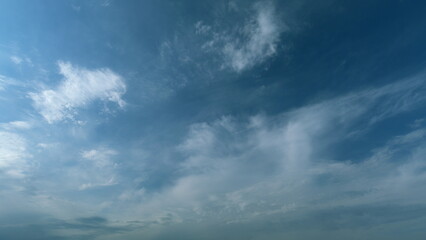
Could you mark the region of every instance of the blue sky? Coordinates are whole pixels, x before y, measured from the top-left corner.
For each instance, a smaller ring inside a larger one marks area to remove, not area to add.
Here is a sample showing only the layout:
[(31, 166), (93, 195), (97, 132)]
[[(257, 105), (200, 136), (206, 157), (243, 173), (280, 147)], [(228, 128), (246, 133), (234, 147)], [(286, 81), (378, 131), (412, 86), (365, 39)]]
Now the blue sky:
[(44, 1), (5, 0), (0, 2), (0, 239), (52, 240), (185, 239), (424, 239), (426, 215), (426, 111), (426, 60), (425, 3), (410, 1), (315, 1), (311, 0), (207, 1), (132, 0)]

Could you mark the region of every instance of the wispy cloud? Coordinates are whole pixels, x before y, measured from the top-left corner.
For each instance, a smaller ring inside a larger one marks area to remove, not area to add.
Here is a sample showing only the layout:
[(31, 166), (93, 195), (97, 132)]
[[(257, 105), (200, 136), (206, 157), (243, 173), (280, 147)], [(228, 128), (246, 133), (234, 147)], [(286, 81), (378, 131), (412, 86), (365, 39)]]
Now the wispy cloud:
[(18, 64), (20, 64), (23, 60), (23, 59), (17, 56), (11, 56), (10, 59), (13, 63)]
[(1, 131), (0, 134), (0, 176), (6, 176), (14, 178), (21, 178), (25, 177), (29, 167), (27, 160), (31, 155), (27, 151), (27, 143), (25, 139), (21, 136), (17, 134), (11, 132)]
[(118, 154), (116, 151), (108, 148), (98, 148), (100, 149), (95, 149), (83, 151), (81, 155), (85, 161), (80, 164), (85, 167), (74, 172), (75, 174), (79, 175), (78, 179), (84, 181), (84, 183), (81, 183), (79, 187), (80, 190), (84, 190), (92, 188), (99, 187), (111, 186), (117, 184), (115, 169), (117, 168), (118, 164), (112, 161), (112, 157)]
[(5, 89), (9, 86), (16, 86), (23, 85), (21, 84), (16, 80), (12, 78), (1, 75), (0, 76), (0, 91), (6, 90)]
[(97, 100), (116, 103), (120, 107), (124, 107), (125, 103), (122, 97), (126, 90), (126, 86), (122, 77), (107, 68), (97, 69), (91, 70), (60, 61), (58, 64), (60, 70), (60, 74), (64, 77), (61, 83), (56, 88), (44, 90), (37, 93), (31, 93), (29, 94), (34, 103), (34, 106), (45, 119), (50, 123), (52, 123), (66, 119), (73, 119), (78, 109), (86, 106)]
[(31, 66), (33, 65), (32, 60), (28, 57), (21, 57), (14, 55), (10, 57), (10, 60), (15, 64), (19, 65), (23, 63), (25, 63)]
[[(352, 138), (354, 129), (361, 130), (366, 133), (374, 124), (414, 108), (425, 102), (426, 97), (417, 97), (426, 91), (421, 76), (383, 87), (357, 92), (298, 109), (275, 117), (256, 115), (242, 122), (230, 117), (225, 117), (209, 123), (200, 123), (192, 125), (186, 139), (177, 146), (177, 151), (185, 157), (185, 161), (179, 163), (178, 170), (182, 175), (175, 180), (173, 185), (139, 204), (135, 214), (156, 218), (160, 214), (172, 213), (172, 223), (193, 219), (234, 223), (250, 222), (269, 217), (281, 217), (286, 214), (300, 217), (334, 210), (343, 206), (350, 209), (367, 208), (376, 208), (381, 201), (399, 205), (411, 203), (421, 204), (424, 195), (419, 187), (426, 182), (426, 172), (417, 169), (425, 169), (421, 157), (426, 148), (425, 129), (410, 130), (404, 134), (392, 137), (379, 149), (370, 149), (364, 158), (335, 158), (339, 144)], [(392, 113), (388, 113), (389, 106), (394, 106)], [(407, 194), (403, 196), (398, 191), (403, 191)], [(414, 90), (417, 94), (409, 95)], [(400, 105), (401, 100), (406, 104)]]
[(33, 126), (32, 125), (30, 122), (24, 121), (11, 121), (13, 122), (5, 123), (1, 123), (0, 126), (1, 127), (6, 130), (17, 130), (21, 129), (22, 130), (29, 129)]
[(109, 7), (113, 2), (113, 0), (102, 0), (101, 2), (101, 6), (104, 7)]
[[(213, 27), (205, 24), (201, 22), (197, 22), (195, 26), (197, 34), (207, 36), (207, 40), (202, 46), (203, 49), (211, 52), (220, 52), (224, 62), (222, 67), (231, 69), (237, 72), (241, 72), (264, 62), (275, 55), (278, 50), (281, 35), (284, 31), (288, 31), (288, 27), (280, 20), (272, 2), (259, 2), (254, 5), (254, 14), (228, 30), (217, 30)], [(228, 26), (224, 26), (224, 29), (228, 29)]]
[[(415, 77), (382, 87), (359, 91), (299, 108), (276, 116), (255, 115), (243, 120), (228, 115), (213, 121), (191, 124), (185, 139), (173, 146), (165, 146), (164, 150), (175, 156), (168, 166), (175, 175), (168, 185), (150, 192), (140, 183), (141, 176), (126, 176), (118, 161), (119, 153), (110, 147), (96, 147), (77, 151), (76, 161), (64, 169), (58, 180), (66, 190), (82, 196), (96, 192), (111, 190), (109, 199), (99, 198), (92, 200), (82, 200), (78, 203), (43, 193), (30, 198), (39, 206), (43, 206), (46, 212), (56, 212), (60, 216), (89, 209), (94, 212), (110, 210), (117, 219), (137, 219), (147, 230), (142, 233), (116, 232), (141, 237), (163, 225), (172, 227), (207, 226), (219, 229), (237, 225), (245, 227), (272, 221), (280, 228), (284, 225), (299, 228), (301, 223), (306, 224), (308, 230), (319, 228), (347, 229), (354, 226), (369, 227), (375, 225), (417, 219), (425, 209), (422, 200), (426, 197), (422, 188), (426, 182), (426, 166), (423, 160), (426, 147), (426, 129), (417, 124), (404, 133), (399, 133), (383, 141), (380, 147), (366, 150), (365, 155), (357, 158), (352, 157), (344, 158), (338, 157), (339, 144), (361, 137), (382, 121), (422, 106), (426, 101), (426, 87), (423, 81), (423, 75)], [(67, 226), (57, 233), (72, 233), (80, 222), (88, 222), (87, 229), (110, 224), (101, 218), (69, 220)], [(383, 211), (385, 202), (389, 208), (399, 209), (395, 219)], [(25, 162), (9, 163), (0, 169), (4, 172), (21, 165), (25, 167)], [(19, 141), (9, 145), (20, 146)], [(24, 152), (18, 157), (25, 160)], [(124, 221), (122, 226), (132, 226)], [(419, 209), (418, 213), (413, 214), (414, 209)], [(340, 221), (335, 221), (332, 217), (338, 217)], [(142, 177), (149, 182), (149, 176)], [(162, 229), (165, 234), (170, 229)]]
[(239, 72), (258, 64), (262, 63), (275, 54), (276, 54), (280, 35), (283, 30), (279, 23), (273, 6), (269, 3), (264, 4), (260, 3), (256, 5), (256, 16), (241, 29), (240, 30), (245, 39), (226, 42), (223, 51), (226, 60), (235, 71)]
[[(160, 55), (164, 70), (171, 72), (173, 83), (169, 84), (175, 88), (190, 83), (191, 78), (210, 81), (220, 79), (222, 74), (229, 71), (239, 73), (264, 65), (281, 51), (285, 49), (282, 34), (290, 30), (283, 19), (282, 13), (278, 13), (272, 1), (260, 1), (254, 4), (242, 4), (238, 7), (234, 4), (226, 4), (219, 9), (215, 9), (210, 21), (201, 20), (196, 22), (191, 29), (183, 29), (175, 34), (173, 38), (166, 41), (160, 46)], [(178, 72), (178, 69), (187, 69), (190, 75), (186, 76)]]

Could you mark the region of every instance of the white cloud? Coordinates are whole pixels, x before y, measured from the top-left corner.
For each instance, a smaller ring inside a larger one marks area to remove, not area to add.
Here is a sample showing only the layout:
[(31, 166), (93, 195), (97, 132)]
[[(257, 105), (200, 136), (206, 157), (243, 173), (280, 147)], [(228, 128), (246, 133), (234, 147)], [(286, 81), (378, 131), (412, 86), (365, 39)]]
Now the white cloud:
[(6, 90), (4, 89), (8, 86), (15, 86), (20, 85), (17, 81), (11, 78), (1, 75), (0, 76), (0, 91)]
[(113, 0), (104, 0), (101, 2), (101, 6), (104, 7), (109, 7), (113, 2)]
[(118, 153), (114, 150), (106, 148), (101, 148), (99, 149), (94, 149), (82, 152), (82, 157), (88, 160), (92, 160), (96, 167), (103, 167), (112, 166), (113, 164), (110, 158)]
[(58, 62), (60, 73), (64, 78), (60, 84), (54, 89), (49, 89), (41, 91), (37, 93), (29, 93), (32, 99), (35, 107), (40, 113), (50, 124), (67, 118), (72, 119), (75, 115), (78, 108), (84, 107), (97, 100), (116, 103), (120, 107), (124, 107), (125, 103), (122, 97), (126, 90), (126, 86), (122, 77), (113, 72), (109, 69), (105, 68), (92, 70), (75, 66), (67, 62)]
[(228, 61), (233, 69), (238, 72), (242, 71), (253, 66), (261, 63), (275, 54), (277, 50), (280, 34), (284, 30), (280, 28), (274, 9), (271, 4), (256, 4), (256, 17), (242, 28), (247, 39), (227, 42), (223, 49), (226, 61)]
[(25, 63), (31, 66), (33, 66), (33, 64), (30, 58), (28, 57), (21, 57), (13, 55), (13, 56), (10, 57), (10, 60), (15, 64), (20, 65), (21, 63)]
[(0, 124), (1, 127), (6, 130), (15, 130), (13, 129), (20, 130), (24, 130), (29, 129), (33, 126), (32, 125), (30, 122), (24, 121), (11, 121), (13, 122), (5, 123)]
[(108, 148), (99, 148), (85, 151), (84, 150), (81, 154), (84, 160), (78, 168), (72, 170), (72, 175), (79, 184), (79, 190), (86, 190), (91, 188), (111, 186), (117, 184), (115, 169), (119, 166), (111, 159), (118, 154), (116, 151)]
[[(229, 30), (216, 30), (211, 26), (198, 22), (195, 24), (196, 34), (204, 35), (209, 37), (208, 41), (203, 44), (202, 48), (211, 52), (221, 52), (224, 63), (222, 67), (229, 68), (237, 72), (241, 72), (264, 62), (268, 59), (274, 56), (277, 52), (282, 32), (287, 31), (288, 27), (280, 21), (271, 2), (260, 2), (254, 5), (255, 14), (240, 24), (236, 23), (234, 27)], [(224, 26), (225, 29), (229, 26)]]
[(0, 175), (4, 174), (9, 177), (16, 178), (20, 178), (25, 177), (27, 171), (29, 167), (27, 160), (30, 156), (27, 151), (27, 144), (25, 139), (19, 135), (14, 133), (8, 132), (0, 132)]
[(37, 146), (38, 147), (41, 149), (51, 149), (58, 145), (58, 143), (38, 143)]
[(13, 63), (18, 64), (22, 63), (23, 59), (17, 56), (11, 56), (10, 59)]
[[(421, 203), (426, 196), (420, 189), (426, 182), (425, 165), (422, 160), (426, 147), (425, 129), (417, 129), (399, 136), (392, 137), (379, 149), (374, 150), (368, 157), (349, 159), (335, 159), (339, 145), (353, 136), (354, 129), (366, 131), (380, 121), (422, 105), (426, 101), (424, 84), (421, 77), (407, 80), (379, 88), (362, 91), (301, 108), (275, 117), (255, 116), (243, 123), (229, 117), (208, 123), (198, 123), (191, 126), (187, 137), (177, 148), (186, 159), (179, 166), (180, 177), (174, 181), (173, 185), (152, 196), (146, 196), (138, 206), (132, 207), (132, 214), (145, 216), (149, 219), (168, 212), (173, 213), (176, 219), (205, 221), (214, 220), (221, 222), (249, 222), (258, 219), (290, 213), (295, 216), (343, 206), (350, 207), (373, 205), (385, 201), (391, 204)], [(392, 106), (392, 112), (387, 110)]]

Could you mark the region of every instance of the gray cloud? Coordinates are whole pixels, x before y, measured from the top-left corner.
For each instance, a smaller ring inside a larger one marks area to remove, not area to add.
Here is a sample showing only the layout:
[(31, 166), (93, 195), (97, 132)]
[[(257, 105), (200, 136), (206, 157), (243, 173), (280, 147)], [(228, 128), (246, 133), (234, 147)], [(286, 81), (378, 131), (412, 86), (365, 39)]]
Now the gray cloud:
[(120, 233), (129, 232), (135, 228), (128, 224), (122, 224), (112, 223), (103, 217), (95, 216), (66, 220), (60, 219), (42, 217), (37, 217), (37, 221), (30, 223), (27, 221), (22, 222), (19, 224), (0, 225), (0, 237), (7, 239), (19, 239), (36, 240), (40, 239), (53, 240), (59, 239), (66, 240), (76, 239), (81, 240), (98, 239), (105, 236), (109, 236)]

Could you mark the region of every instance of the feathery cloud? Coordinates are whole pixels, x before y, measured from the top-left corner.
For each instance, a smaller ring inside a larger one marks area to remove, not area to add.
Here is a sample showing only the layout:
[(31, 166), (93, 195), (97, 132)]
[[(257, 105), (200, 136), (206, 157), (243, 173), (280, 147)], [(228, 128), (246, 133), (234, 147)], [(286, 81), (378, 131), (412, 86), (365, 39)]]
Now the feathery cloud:
[[(160, 214), (171, 213), (177, 222), (187, 219), (199, 219), (207, 221), (244, 222), (256, 221), (271, 216), (277, 217), (290, 212), (298, 216), (313, 214), (318, 211), (326, 212), (342, 206), (356, 209), (363, 206), (374, 208), (378, 201), (384, 200), (394, 204), (402, 204), (413, 201), (420, 205), (422, 200), (414, 201), (413, 196), (424, 199), (424, 194), (420, 191), (421, 185), (426, 183), (426, 173), (418, 169), (425, 169), (425, 165), (421, 160), (426, 144), (425, 129), (416, 129), (391, 138), (382, 147), (373, 151), (365, 157), (350, 159), (334, 159), (339, 144), (359, 135), (353, 135), (354, 129), (365, 132), (378, 122), (414, 108), (426, 102), (426, 97), (421, 97), (426, 90), (421, 77), (417, 77), (374, 89), (357, 92), (311, 105), (274, 117), (258, 115), (242, 122), (228, 116), (209, 123), (205, 122), (192, 125), (186, 139), (176, 148), (186, 159), (179, 164), (178, 170), (181, 174), (173, 184), (147, 200), (141, 202), (137, 214), (155, 218)], [(398, 191), (404, 191), (407, 197), (403, 197)], [(393, 105), (391, 113), (387, 110)]]
[(27, 144), (25, 139), (19, 135), (11, 132), (0, 131), (0, 136), (0, 173), (4, 174), (9, 177), (16, 178), (21, 178), (25, 177), (27, 171), (29, 166), (27, 159), (31, 156), (27, 151)]
[(45, 119), (47, 122), (52, 123), (63, 120), (67, 118), (72, 119), (76, 114), (79, 107), (84, 107), (97, 100), (116, 103), (121, 108), (125, 106), (125, 101), (121, 98), (126, 90), (126, 86), (122, 77), (107, 68), (104, 68), (91, 70), (73, 65), (71, 63), (59, 61), (58, 64), (60, 70), (60, 74), (64, 77), (61, 83), (56, 88), (52, 89), (43, 90), (37, 93), (30, 93), (30, 96), (34, 103), (34, 106)]
[(206, 51), (215, 53), (219, 52), (223, 62), (222, 67), (231, 69), (236, 72), (241, 72), (263, 63), (277, 53), (280, 41), (280, 37), (282, 33), (289, 30), (286, 24), (281, 21), (276, 12), (274, 6), (271, 2), (258, 2), (254, 7), (254, 11), (253, 15), (230, 29), (224, 30), (217, 30), (212, 26), (207, 25), (200, 21), (195, 24), (196, 34), (206, 36), (207, 40), (201, 47)]

